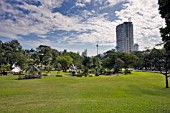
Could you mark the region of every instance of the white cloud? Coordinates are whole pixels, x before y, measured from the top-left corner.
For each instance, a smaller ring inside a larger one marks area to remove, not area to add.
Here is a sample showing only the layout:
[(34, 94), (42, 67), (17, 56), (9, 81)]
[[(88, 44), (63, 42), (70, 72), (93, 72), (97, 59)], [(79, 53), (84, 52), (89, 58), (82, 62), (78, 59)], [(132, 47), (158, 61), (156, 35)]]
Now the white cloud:
[(81, 7), (79, 8), (84, 7), (87, 6), (85, 4), (80, 2), (77, 2), (75, 3), (76, 7)]
[(21, 44), (31, 47), (35, 48), (39, 46), (40, 45), (45, 45), (49, 46), (53, 45), (54, 42), (53, 42), (48, 39), (39, 39), (37, 40), (20, 40)]
[(121, 2), (124, 2), (128, 0), (107, 0), (113, 5), (115, 5)]
[(62, 4), (64, 0), (40, 0), (41, 4), (42, 2), (43, 7), (45, 7), (49, 9), (54, 9), (52, 8), (60, 7)]
[(90, 3), (92, 1), (90, 0), (82, 0), (86, 3)]
[[(153, 0), (127, 0), (130, 2), (125, 4), (124, 5), (124, 9), (121, 10), (116, 12), (117, 17), (121, 20), (121, 22), (127, 21), (130, 16), (134, 25), (134, 34), (135, 40), (138, 44), (139, 43), (141, 49), (149, 45), (149, 46), (153, 46), (157, 43), (160, 42), (161, 38), (159, 32), (159, 28), (163, 25), (163, 21), (160, 17), (158, 10), (158, 8), (157, 1)], [(153, 39), (155, 40), (150, 40)]]
[[(63, 15), (58, 12), (54, 13), (52, 13), (50, 8), (46, 6), (48, 6), (52, 5), (54, 7), (59, 6), (59, 4), (57, 1), (52, 0), (47, 2), (46, 1), (42, 1), (42, 3), (45, 5), (41, 6), (37, 7), (38, 6), (28, 4), (26, 3), (23, 5), (18, 5), (17, 7), (27, 10), (30, 12), (28, 15), (24, 14), (21, 12), (19, 12), (19, 15), (14, 12), (16, 12), (14, 9), (10, 11), (14, 16), (12, 17), (16, 19), (16, 21), (14, 22), (9, 19), (7, 20), (2, 20), (0, 27), (5, 29), (0, 31), (0, 35), (3, 36), (11, 38), (15, 38), (19, 35), (30, 35), (28, 34), (44, 35), (48, 33), (49, 31), (54, 30), (64, 30), (66, 31), (75, 30), (73, 29), (78, 30), (77, 28), (74, 28), (74, 24), (75, 25), (79, 22), (78, 18), (74, 17), (68, 17)], [(4, 8), (3, 8), (5, 13), (6, 11), (8, 6), (13, 7), (9, 4), (4, 2), (0, 2), (3, 4), (6, 4)], [(11, 36), (13, 37), (8, 37), (11, 35), (6, 35), (6, 36), (4, 35), (9, 33), (13, 34)], [(53, 5), (57, 2), (58, 3), (57, 5)], [(4, 33), (5, 32), (7, 33)]]
[(7, 3), (3, 0), (1, 0), (0, 3), (0, 7), (1, 11), (0, 9), (0, 14), (9, 13), (13, 13), (11, 14), (17, 15), (21, 13), (19, 10), (15, 10), (15, 9), (12, 5)]
[[(105, 16), (108, 12), (107, 11), (102, 14), (98, 14), (93, 10), (83, 10), (80, 15), (68, 16), (64, 15), (59, 12), (52, 13), (52, 9), (57, 7), (61, 7), (64, 0), (39, 0), (43, 6), (36, 6), (29, 4), (25, 3), (24, 5), (13, 5), (6, 2), (2, 0), (0, 2), (0, 14), (7, 12), (11, 13), (11, 16), (17, 21), (13, 21), (10, 19), (0, 21), (0, 28), (4, 28), (0, 30), (0, 36), (8, 37), (11, 38), (16, 39), (22, 35), (26, 36), (31, 34), (35, 34), (39, 37), (43, 39), (37, 41), (44, 44), (51, 44), (49, 40), (45, 39), (50, 37), (47, 37), (47, 33), (54, 31), (61, 30), (67, 32), (74, 31), (82, 33), (78, 34), (74, 34), (70, 36), (65, 36), (65, 38), (58, 40), (59, 43), (66, 42), (70, 44), (79, 43), (87, 43), (96, 44), (97, 40), (102, 45), (108, 46), (115, 47), (116, 37), (116, 32), (115, 30), (117, 25), (126, 21), (127, 21), (130, 16), (134, 25), (134, 32), (135, 42), (139, 43), (141, 50), (148, 45), (153, 46), (161, 40), (159, 36), (159, 28), (164, 24), (158, 12), (158, 8), (157, 1), (153, 0), (106, 0), (113, 6), (119, 3), (124, 3), (121, 10), (116, 12), (117, 19), (112, 22), (106, 19)], [(74, 5), (80, 8), (84, 7), (92, 1), (90, 0), (78, 0)], [(15, 6), (29, 11), (30, 12), (28, 15), (23, 13), (22, 11), (16, 9)], [(24, 44), (29, 44), (32, 43), (28, 41)], [(95, 17), (87, 18), (87, 17), (95, 15)], [(16, 0), (21, 1), (23, 0)], [(97, 0), (96, 1), (100, 2)], [(31, 45), (34, 46), (36, 45)]]

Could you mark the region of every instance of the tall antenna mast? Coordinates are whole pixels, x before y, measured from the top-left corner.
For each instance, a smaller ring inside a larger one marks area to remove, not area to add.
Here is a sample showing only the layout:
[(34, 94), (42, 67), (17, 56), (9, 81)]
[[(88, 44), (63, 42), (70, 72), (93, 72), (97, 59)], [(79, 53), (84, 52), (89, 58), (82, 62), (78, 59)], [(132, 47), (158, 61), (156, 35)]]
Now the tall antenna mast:
[(97, 56), (98, 54), (98, 49), (99, 45), (98, 44), (98, 40), (97, 42), (97, 46), (96, 44), (97, 50)]
[(131, 17), (130, 18), (129, 16), (128, 21), (131, 22)]

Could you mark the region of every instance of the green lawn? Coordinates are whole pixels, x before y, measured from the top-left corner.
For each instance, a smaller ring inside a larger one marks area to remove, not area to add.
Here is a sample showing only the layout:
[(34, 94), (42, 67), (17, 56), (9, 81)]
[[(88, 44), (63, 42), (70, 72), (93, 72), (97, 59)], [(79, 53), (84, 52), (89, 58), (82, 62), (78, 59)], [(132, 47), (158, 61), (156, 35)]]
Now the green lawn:
[(90, 77), (62, 77), (48, 76), (41, 79), (23, 80), (16, 80), (17, 76), (0, 76), (0, 113), (170, 113), (170, 89), (165, 89), (164, 76), (159, 74), (154, 73), (138, 72), (133, 72), (133, 74), (129, 75), (110, 76)]

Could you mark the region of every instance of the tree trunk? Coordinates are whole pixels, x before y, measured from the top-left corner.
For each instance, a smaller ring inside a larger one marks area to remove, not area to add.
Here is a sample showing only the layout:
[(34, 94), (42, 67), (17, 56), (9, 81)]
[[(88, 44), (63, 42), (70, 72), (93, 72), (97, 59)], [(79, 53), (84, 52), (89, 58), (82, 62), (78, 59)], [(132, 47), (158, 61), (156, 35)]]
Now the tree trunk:
[(166, 88), (169, 88), (168, 79), (169, 75), (168, 77), (168, 57), (166, 57), (165, 68), (165, 72), (166, 84)]
[(166, 74), (165, 78), (166, 82), (166, 88), (169, 88), (168, 80), (168, 76)]

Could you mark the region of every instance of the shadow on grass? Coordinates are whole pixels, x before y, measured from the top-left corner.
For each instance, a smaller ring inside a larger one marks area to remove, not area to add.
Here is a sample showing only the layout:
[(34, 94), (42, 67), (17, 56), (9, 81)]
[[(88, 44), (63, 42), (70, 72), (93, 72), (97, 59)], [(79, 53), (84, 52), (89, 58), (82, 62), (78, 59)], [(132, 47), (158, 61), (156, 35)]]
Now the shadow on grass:
[(44, 77), (35, 77), (27, 78), (23, 77), (21, 78), (17, 77), (19, 78), (14, 78), (11, 80), (19, 80), (17, 81), (24, 80), (31, 80), (38, 79), (42, 79)]

